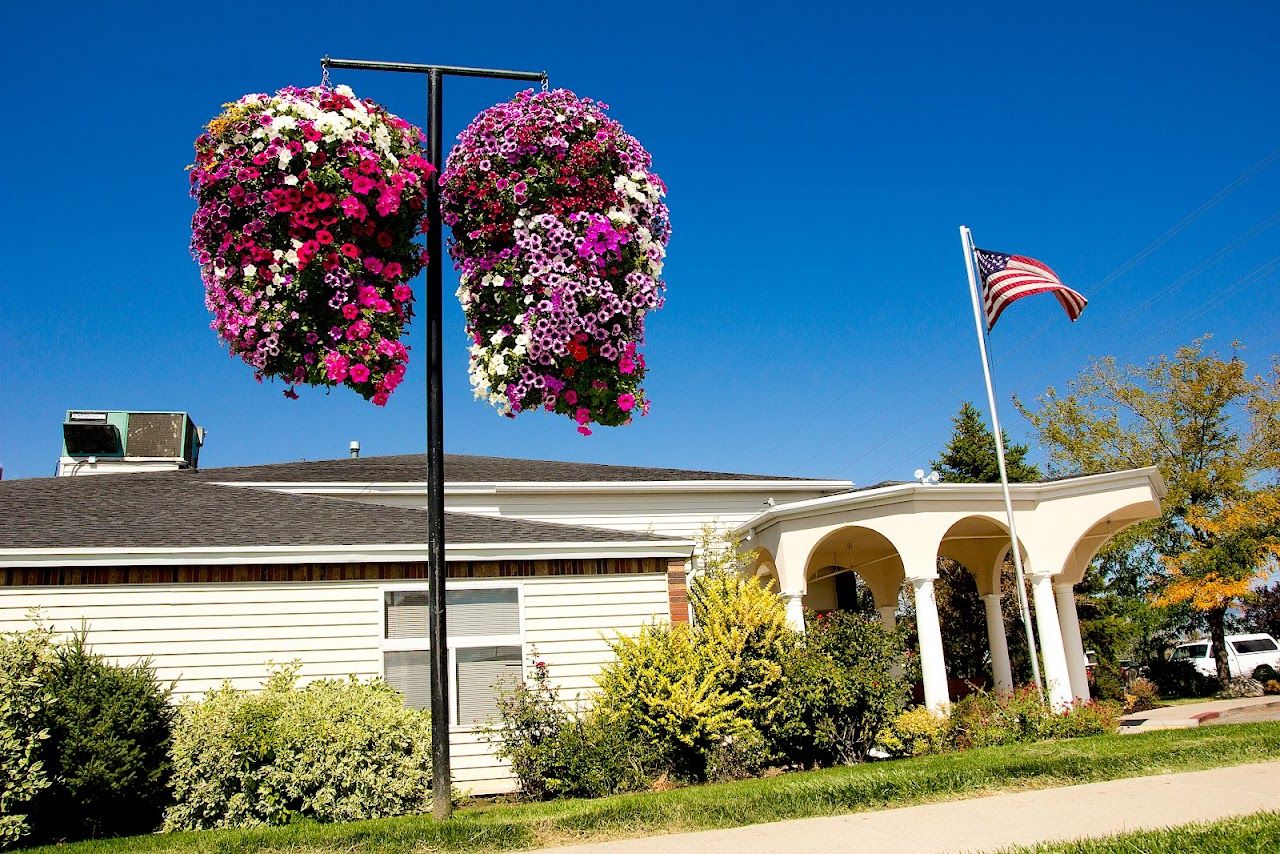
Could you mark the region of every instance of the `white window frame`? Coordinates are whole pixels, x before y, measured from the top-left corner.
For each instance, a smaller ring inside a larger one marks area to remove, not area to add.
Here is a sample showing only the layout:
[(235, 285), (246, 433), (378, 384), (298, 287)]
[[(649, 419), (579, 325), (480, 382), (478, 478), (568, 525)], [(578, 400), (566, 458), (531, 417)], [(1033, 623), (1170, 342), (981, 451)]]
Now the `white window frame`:
[[(524, 664), (529, 658), (529, 652), (525, 639), (525, 585), (518, 580), (504, 579), (468, 580), (448, 580), (445, 590), (476, 590), (515, 589), (517, 593), (518, 634), (480, 635), (456, 637), (450, 635), (447, 639), (450, 706), (449, 711), (451, 730), (471, 732), (482, 727), (460, 724), (457, 701), (458, 693), (456, 651), (461, 648), (486, 647), (519, 647), (523, 676)], [(385, 583), (379, 586), (378, 597), (380, 636), (379, 672), (385, 678), (385, 653), (399, 651), (430, 652), (430, 638), (388, 638), (386, 595), (395, 592), (427, 592), (430, 587), (421, 579)]]

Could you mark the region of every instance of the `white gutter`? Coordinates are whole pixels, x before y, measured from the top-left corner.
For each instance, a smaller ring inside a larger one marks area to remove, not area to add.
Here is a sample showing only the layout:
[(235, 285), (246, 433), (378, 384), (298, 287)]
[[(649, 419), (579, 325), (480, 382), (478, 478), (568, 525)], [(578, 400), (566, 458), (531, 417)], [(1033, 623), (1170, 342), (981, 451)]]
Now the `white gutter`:
[[(0, 549), (0, 568), (60, 566), (126, 566), (408, 562), (425, 560), (426, 543), (405, 544), (214, 547), (165, 547)], [(554, 542), (523, 544), (497, 543), (445, 543), (446, 562), (474, 561), (632, 558), (654, 557), (689, 558), (696, 543), (691, 540), (663, 540), (659, 541), (581, 542)]]
[[(969, 502), (976, 498), (1002, 499), (1001, 484), (951, 483), (927, 484), (909, 482), (860, 491), (777, 505), (766, 509), (734, 528), (732, 534), (743, 536), (789, 518), (854, 507), (873, 507), (924, 499), (943, 502)], [(1076, 477), (1047, 482), (1010, 484), (1010, 490), (1016, 501), (1038, 503), (1044, 500), (1098, 492), (1100, 487), (1150, 486), (1161, 500), (1167, 493), (1167, 488), (1156, 467), (1141, 468)]]

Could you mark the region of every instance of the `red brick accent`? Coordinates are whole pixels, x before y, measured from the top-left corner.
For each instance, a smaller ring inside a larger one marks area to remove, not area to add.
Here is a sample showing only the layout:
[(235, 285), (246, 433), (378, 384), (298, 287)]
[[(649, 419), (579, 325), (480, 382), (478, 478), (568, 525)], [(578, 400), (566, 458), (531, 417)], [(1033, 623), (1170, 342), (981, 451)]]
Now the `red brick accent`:
[(690, 618), (688, 598), (687, 579), (684, 560), (670, 560), (667, 565), (667, 580), (670, 615), (672, 623), (688, 623)]

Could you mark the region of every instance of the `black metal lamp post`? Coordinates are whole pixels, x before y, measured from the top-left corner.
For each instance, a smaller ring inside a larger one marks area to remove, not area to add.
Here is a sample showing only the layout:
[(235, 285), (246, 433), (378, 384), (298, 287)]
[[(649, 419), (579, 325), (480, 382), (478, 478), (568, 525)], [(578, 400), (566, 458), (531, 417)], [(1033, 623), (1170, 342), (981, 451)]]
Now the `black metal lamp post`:
[(451, 816), (450, 723), (448, 687), (448, 652), (445, 616), (444, 491), (442, 360), (442, 226), (439, 180), (442, 169), (442, 86), (445, 75), (547, 82), (547, 73), (389, 62), (325, 58), (321, 60), (322, 70), (333, 68), (417, 73), (427, 75), (427, 156), (436, 172), (428, 184), (427, 209), (428, 216), (426, 283), (427, 348), (427, 520), (428, 535), (427, 576), (428, 581), (433, 783), (433, 815), (440, 820)]

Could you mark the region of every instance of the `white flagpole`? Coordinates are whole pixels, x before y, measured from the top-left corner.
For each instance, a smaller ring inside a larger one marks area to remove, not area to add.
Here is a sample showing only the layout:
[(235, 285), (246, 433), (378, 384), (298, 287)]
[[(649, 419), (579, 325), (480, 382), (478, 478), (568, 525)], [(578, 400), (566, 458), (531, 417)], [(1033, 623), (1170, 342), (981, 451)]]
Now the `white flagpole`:
[(998, 464), (1015, 569), (1018, 599), (1028, 644), (1034, 683), (1042, 701), (1044, 697), (1031, 614), (1025, 588), (1024, 573), (1006, 467), (1002, 434), (986, 345), (985, 313), (981, 306), (975, 266), (974, 246), (970, 230), (965, 226), (961, 226), (960, 230), (970, 288), (979, 349), (982, 360), (990, 413), (995, 440)]

